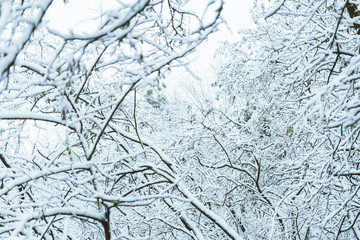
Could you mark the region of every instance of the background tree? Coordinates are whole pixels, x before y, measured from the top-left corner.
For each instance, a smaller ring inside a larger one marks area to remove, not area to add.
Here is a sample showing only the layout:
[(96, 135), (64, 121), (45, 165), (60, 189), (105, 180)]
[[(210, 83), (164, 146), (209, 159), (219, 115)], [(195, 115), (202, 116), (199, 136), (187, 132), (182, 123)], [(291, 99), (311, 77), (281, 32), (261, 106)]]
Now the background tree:
[(276, 1), (270, 8), (265, 1), (257, 2), (259, 17), (257, 22), (258, 30), (257, 34), (267, 38), (265, 47), (259, 51), (268, 51), (265, 63), (272, 62), (273, 79), (282, 83), (283, 104), (280, 106), (285, 108), (291, 105), (297, 110), (292, 117), (292, 146), (287, 150), (286, 173), (283, 177), (291, 180), (278, 205), (290, 209), (296, 222), (294, 238), (302, 239), (319, 238), (340, 239), (359, 238), (358, 211), (358, 140), (359, 132), (358, 117), (359, 107), (358, 80), (359, 64), (358, 3), (354, 1), (295, 1)]

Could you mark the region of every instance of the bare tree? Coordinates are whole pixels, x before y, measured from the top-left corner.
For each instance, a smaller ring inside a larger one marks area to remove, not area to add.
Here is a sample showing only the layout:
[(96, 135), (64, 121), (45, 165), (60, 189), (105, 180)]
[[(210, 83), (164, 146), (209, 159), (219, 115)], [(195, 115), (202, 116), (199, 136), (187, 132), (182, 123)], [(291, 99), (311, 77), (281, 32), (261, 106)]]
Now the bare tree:
[[(217, 229), (220, 238), (240, 239), (238, 232), (197, 198), (183, 180), (181, 167), (160, 148), (141, 132), (143, 122), (137, 117), (137, 105), (140, 93), (148, 86), (156, 85), (171, 68), (179, 66), (187, 68), (183, 57), (190, 53), (218, 27), (222, 5), (222, 1), (209, 1), (207, 14), (201, 18), (187, 9), (184, 1), (143, 0), (124, 3), (120, 1), (110, 9), (103, 11), (91, 33), (70, 32), (64, 33), (48, 27), (45, 19), (52, 1), (38, 0), (8, 0), (1, 2), (0, 28), (1, 36), (0, 74), (1, 78), (0, 113), (1, 124), (0, 149), (1, 170), (0, 205), (0, 235), (5, 238), (76, 239), (206, 239), (209, 227)], [(205, 225), (194, 218), (199, 215), (204, 216)]]
[(294, 111), (291, 119), (292, 147), (287, 149), (288, 158), (284, 160), (283, 178), (291, 180), (278, 205), (288, 209), (288, 217), (294, 220), (294, 238), (299, 239), (351, 239), (359, 239), (358, 208), (358, 176), (359, 96), (358, 78), (359, 66), (359, 6), (357, 1), (320, 1), (296, 1), (278, 1), (269, 7), (265, 1), (258, 2), (258, 36), (263, 36), (266, 43), (260, 51), (269, 53), (265, 56), (265, 64), (271, 63), (272, 78), (282, 83), (283, 108), (291, 107)]

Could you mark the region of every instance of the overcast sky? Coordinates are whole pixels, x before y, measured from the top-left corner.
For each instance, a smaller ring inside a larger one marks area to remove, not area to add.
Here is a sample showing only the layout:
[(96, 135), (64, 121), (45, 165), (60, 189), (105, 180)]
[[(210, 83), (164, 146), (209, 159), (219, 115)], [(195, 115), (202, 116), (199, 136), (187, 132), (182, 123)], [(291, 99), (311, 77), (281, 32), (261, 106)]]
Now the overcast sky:
[[(51, 20), (50, 25), (58, 29), (59, 30), (66, 31), (70, 29), (74, 29), (80, 31), (91, 31), (92, 26), (91, 23), (91, 19), (99, 16), (102, 10), (103, 12), (107, 7), (113, 5), (116, 0), (69, 0), (66, 5), (63, 0), (55, 0), (50, 8), (51, 16)], [(241, 28), (250, 27), (252, 22), (250, 17), (249, 10), (252, 6), (254, 0), (224, 0), (225, 3), (222, 15), (224, 19), (228, 22), (228, 26), (234, 34)], [(204, 0), (190, 0), (188, 4), (189, 9), (198, 13), (201, 14), (201, 11), (208, 2)], [(223, 25), (221, 32), (211, 37), (218, 40), (225, 40), (232, 37), (229, 31), (228, 32)], [(123, 0), (120, 2), (131, 2), (135, 0)]]
[[(222, 24), (219, 31), (211, 35), (198, 49), (196, 53), (189, 56), (189, 60), (193, 61), (190, 66), (194, 72), (209, 83), (213, 81), (215, 76), (211, 66), (214, 62), (213, 57), (219, 41), (226, 41), (235, 42), (239, 37), (238, 33), (241, 28), (251, 28), (253, 25), (249, 11), (252, 8), (253, 0), (224, 0), (225, 4), (223, 9), (222, 16), (226, 21), (228, 25)], [(111, 6), (117, 0), (71, 0), (66, 4), (61, 0), (55, 0), (49, 10), (51, 16), (50, 27), (65, 32), (71, 29), (82, 32), (91, 32), (94, 22), (91, 22), (91, 19), (98, 17), (102, 11), (106, 10), (107, 6)], [(179, 89), (178, 83), (183, 85), (188, 81), (193, 81), (190, 76), (185, 74), (183, 70), (176, 69), (169, 77), (167, 82), (171, 92), (175, 92)], [(201, 0), (190, 0), (187, 6), (190, 9), (201, 15), (202, 10), (209, 1)], [(123, 0), (121, 2), (132, 2), (135, 0)]]
[(239, 34), (238, 34), (241, 29), (254, 27), (254, 25), (251, 19), (250, 9), (252, 8), (253, 4), (253, 0), (224, 0), (225, 4), (223, 10), (222, 16), (227, 23), (227, 27), (225, 24), (221, 25), (219, 31), (211, 35), (208, 40), (199, 47), (198, 51), (201, 61), (210, 61), (213, 57), (216, 48), (217, 48), (219, 41), (224, 41), (235, 42), (239, 38)]
[[(217, 69), (213, 67), (216, 63), (214, 59), (214, 54), (221, 41), (236, 42), (239, 38), (239, 31), (242, 29), (255, 27), (251, 17), (250, 11), (253, 5), (253, 0), (224, 0), (225, 4), (223, 9), (222, 16), (227, 23), (227, 27), (225, 24), (221, 25), (219, 31), (211, 35), (208, 40), (201, 44), (198, 48), (195, 54), (191, 55), (190, 60), (194, 57), (196, 58), (190, 65), (191, 70), (198, 76), (201, 78), (201, 81), (196, 81), (190, 76), (183, 73), (178, 75), (177, 72), (182, 70), (175, 70), (172, 76), (175, 79), (169, 79), (168, 84), (170, 93), (176, 98), (182, 98), (190, 92), (195, 90), (196, 91), (195, 95), (202, 94), (206, 97), (211, 98), (210, 101), (216, 99), (213, 90), (208, 86), (216, 80), (216, 73)], [(171, 80), (175, 80), (173, 85)], [(199, 96), (193, 96), (196, 98)]]

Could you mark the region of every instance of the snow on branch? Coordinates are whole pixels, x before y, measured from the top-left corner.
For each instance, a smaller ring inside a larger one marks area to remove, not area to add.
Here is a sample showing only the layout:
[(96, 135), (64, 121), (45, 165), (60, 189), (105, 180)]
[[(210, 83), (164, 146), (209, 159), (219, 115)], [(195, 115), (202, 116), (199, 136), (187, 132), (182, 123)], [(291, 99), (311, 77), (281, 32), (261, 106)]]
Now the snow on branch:
[(265, 14), (264, 18), (266, 19), (272, 16), (282, 7), (286, 0), (280, 0), (280, 2), (279, 2), (271, 9)]

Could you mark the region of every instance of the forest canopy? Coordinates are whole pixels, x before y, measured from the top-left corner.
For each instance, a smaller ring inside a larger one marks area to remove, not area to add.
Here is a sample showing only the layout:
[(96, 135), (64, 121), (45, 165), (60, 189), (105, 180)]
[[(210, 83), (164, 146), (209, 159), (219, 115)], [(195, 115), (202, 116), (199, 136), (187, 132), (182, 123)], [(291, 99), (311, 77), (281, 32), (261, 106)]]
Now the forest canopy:
[[(360, 111), (360, 4), (354, 0), (257, 0), (251, 10), (255, 27), (241, 30), (238, 42), (219, 42), (212, 64), (216, 77), (211, 84), (191, 72), (187, 57), (224, 23), (222, 10), (227, 1), (208, 0), (201, 14), (190, 10), (188, 4), (194, 0), (161, 0), (117, 1), (94, 17), (91, 31), (58, 31), (49, 25), (54, 0), (5, 0), (0, 2), (0, 239), (7, 239), (307, 239), (360, 239), (359, 159)], [(166, 86), (175, 68), (179, 72), (189, 72), (190, 81), (198, 86), (176, 98), (169, 98)]]

